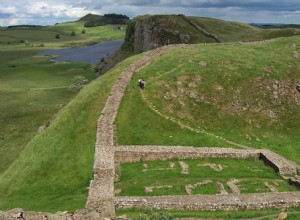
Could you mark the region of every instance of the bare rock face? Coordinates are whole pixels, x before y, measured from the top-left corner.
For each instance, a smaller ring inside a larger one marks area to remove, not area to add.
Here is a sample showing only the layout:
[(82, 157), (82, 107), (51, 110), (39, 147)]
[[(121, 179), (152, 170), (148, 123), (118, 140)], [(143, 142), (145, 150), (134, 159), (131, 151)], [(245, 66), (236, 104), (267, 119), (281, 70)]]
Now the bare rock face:
[(148, 51), (165, 45), (172, 44), (184, 43), (188, 43), (190, 36), (187, 34), (182, 34), (167, 27), (162, 28), (159, 24), (161, 20), (155, 16), (150, 16), (149, 18), (142, 20), (138, 20), (135, 24), (134, 41), (134, 45), (133, 45), (135, 53), (139, 53), (144, 51)]

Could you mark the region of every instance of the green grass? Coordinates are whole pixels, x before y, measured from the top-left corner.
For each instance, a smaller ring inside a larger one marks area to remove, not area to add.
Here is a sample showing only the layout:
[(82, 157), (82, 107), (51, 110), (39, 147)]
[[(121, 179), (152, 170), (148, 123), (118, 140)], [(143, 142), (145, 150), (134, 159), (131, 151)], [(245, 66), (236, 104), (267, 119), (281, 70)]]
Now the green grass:
[[(40, 49), (51, 48), (63, 47), (68, 46), (81, 46), (106, 40), (120, 39), (124, 38), (125, 34), (125, 30), (116, 30), (114, 25), (109, 25), (96, 27), (92, 27), (88, 28), (84, 27), (84, 21), (78, 21), (74, 22), (68, 22), (57, 24), (53, 26), (35, 27), (19, 27), (5, 28), (1, 30), (0, 37), (0, 48), (12, 48), (10, 47), (28, 48), (35, 47)], [(54, 38), (56, 34), (60, 35), (59, 39)], [(75, 31), (75, 36), (71, 36), (72, 31)], [(85, 34), (82, 34), (82, 30), (85, 30)]]
[[(120, 179), (115, 186), (115, 188), (121, 190), (119, 196), (147, 196), (170, 195), (186, 195), (185, 186), (190, 185), (194, 185), (200, 182), (210, 181), (201, 186), (197, 186), (192, 190), (192, 194), (219, 194), (217, 183), (222, 183), (228, 193), (232, 193), (231, 190), (227, 184), (227, 182), (233, 179), (237, 179), (241, 182), (235, 184), (240, 187), (241, 193), (248, 193), (271, 192), (271, 191), (265, 184), (265, 182), (272, 186), (279, 191), (297, 191), (296, 187), (290, 185), (275, 173), (273, 169), (264, 165), (262, 161), (255, 159), (238, 160), (232, 159), (198, 159), (196, 160), (183, 160), (189, 167), (189, 174), (181, 174), (181, 170), (178, 159), (177, 160), (142, 162), (137, 163), (123, 164), (118, 172), (120, 172)], [(198, 166), (208, 164), (222, 165), (223, 171), (216, 171), (206, 166)], [(145, 187), (166, 186), (170, 186), (171, 184), (172, 188), (153, 189), (153, 192), (145, 192)], [(148, 170), (144, 170), (143, 164), (148, 164)], [(174, 169), (170, 169), (170, 163), (174, 163)]]
[[(50, 57), (36, 57), (37, 53), (42, 50), (65, 46), (78, 46), (109, 39), (119, 39), (124, 37), (125, 30), (115, 30), (114, 26), (104, 26), (92, 28), (84, 28), (84, 21), (62, 23), (52, 26), (27, 26), (20, 26), (1, 29), (0, 38), (0, 120), (1, 124), (0, 131), (0, 174), (5, 171), (18, 156), (25, 146), (37, 133), (39, 126), (48, 124), (56, 113), (76, 95), (76, 92), (72, 91), (67, 88), (71, 84), (74, 77), (78, 75), (83, 75), (90, 81), (95, 78), (94, 67), (90, 65), (81, 63), (55, 63), (49, 62)], [(60, 33), (60, 39), (55, 39), (55, 33)], [(76, 36), (71, 36), (72, 31), (76, 32)], [(85, 34), (80, 33), (85, 29)]]
[(144, 92), (147, 98), (160, 112), (166, 116), (172, 117), (184, 124), (196, 129), (204, 130), (240, 144), (244, 144), (254, 148), (268, 148), (300, 164), (299, 153), (300, 133), (298, 112), (299, 94), (295, 88), (299, 80), (299, 60), (293, 56), (294, 51), (299, 51), (300, 47), (298, 43), (299, 37), (290, 38), (284, 38), (268, 43), (258, 43), (249, 45), (231, 44), (196, 46), (192, 49), (175, 49), (169, 53), (161, 56), (144, 69), (135, 74), (124, 99), (117, 120), (118, 138), (119, 144), (166, 144), (204, 146), (227, 146), (224, 142), (211, 136), (189, 132), (189, 139), (181, 138), (180, 134), (185, 131), (172, 122), (163, 118), (148, 108), (148, 103), (141, 99), (141, 95), (136, 87), (137, 79), (142, 78), (146, 81), (146, 88)]
[(87, 197), (87, 188), (91, 179), (94, 153), (94, 146), (96, 134), (96, 124), (97, 120), (109, 94), (111, 88), (115, 81), (125, 67), (140, 56), (135, 56), (118, 65), (109, 73), (93, 81), (87, 86), (83, 88), (77, 96), (56, 115), (51, 124), (44, 132), (39, 135), (35, 136), (20, 154), (18, 158), (0, 177), (0, 209), (5, 210), (17, 207), (22, 207), (26, 210), (44, 211), (73, 210), (83, 208)]
[[(166, 213), (176, 219), (184, 218), (215, 219), (250, 219), (257, 218), (267, 220), (272, 220), (277, 218), (279, 214), (282, 210), (278, 209), (251, 210), (227, 211), (170, 211), (159, 211), (143, 209), (130, 209), (126, 210), (117, 210), (117, 216), (126, 215), (131, 219), (137, 219), (141, 216), (144, 216), (145, 213)], [(299, 206), (294, 208), (287, 208), (288, 219), (298, 219), (300, 212)]]
[[(0, 67), (1, 71), (0, 78), (0, 120), (1, 124), (0, 131), (0, 174), (4, 172), (19, 155), (26, 145), (37, 133), (39, 127), (48, 124), (56, 113), (73, 98), (76, 92), (69, 90), (67, 87), (72, 84), (73, 78), (77, 75), (84, 75), (90, 81), (96, 77), (90, 65), (79, 63), (50, 63), (47, 58), (32, 57), (32, 51), (8, 51), (5, 56), (1, 57), (1, 62)], [(56, 90), (55, 87), (62, 87)]]
[(281, 37), (285, 37), (292, 36), (300, 34), (300, 29), (293, 28), (277, 29), (263, 29), (255, 27), (249, 25), (244, 23), (234, 22), (230, 22), (217, 19), (201, 17), (189, 17), (192, 19), (202, 28), (209, 32), (214, 34), (221, 38), (225, 42), (256, 41), (264, 40)]

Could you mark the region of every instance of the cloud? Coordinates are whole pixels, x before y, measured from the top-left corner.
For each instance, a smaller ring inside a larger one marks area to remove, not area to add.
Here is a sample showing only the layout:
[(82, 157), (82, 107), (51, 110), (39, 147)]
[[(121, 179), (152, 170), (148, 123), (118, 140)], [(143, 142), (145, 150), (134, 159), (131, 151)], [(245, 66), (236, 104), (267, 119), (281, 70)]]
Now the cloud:
[(181, 14), (219, 18), (232, 21), (274, 23), (300, 23), (299, 15), (300, 7), (300, 0), (234, 0), (118, 0), (34, 0), (1, 0), (0, 11), (0, 25), (3, 26), (14, 24), (52, 24), (65, 21), (76, 20), (88, 13), (104, 14), (109, 13), (118, 13), (125, 14), (131, 17), (144, 14)]

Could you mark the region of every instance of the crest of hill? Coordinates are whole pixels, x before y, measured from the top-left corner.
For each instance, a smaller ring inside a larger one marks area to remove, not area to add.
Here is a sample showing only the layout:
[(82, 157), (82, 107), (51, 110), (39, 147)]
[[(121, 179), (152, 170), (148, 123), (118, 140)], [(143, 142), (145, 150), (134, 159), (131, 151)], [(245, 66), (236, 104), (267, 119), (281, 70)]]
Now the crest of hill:
[(111, 24), (127, 24), (129, 21), (130, 20), (128, 16), (119, 14), (115, 14), (113, 13), (111, 14), (104, 14), (103, 16), (94, 14), (88, 14), (83, 17), (79, 19), (79, 21), (83, 21), (85, 22), (84, 26), (87, 27), (93, 27), (106, 25)]
[(236, 42), (260, 41), (274, 38), (292, 36), (300, 34), (300, 30), (295, 28), (277, 28), (265, 29), (249, 25), (244, 23), (223, 21), (224, 20), (202, 17), (194, 17), (182, 15), (145, 15), (134, 18), (128, 27), (124, 43), (136, 53), (137, 53), (153, 49), (164, 45), (171, 44), (185, 43), (186, 44), (203, 43)]

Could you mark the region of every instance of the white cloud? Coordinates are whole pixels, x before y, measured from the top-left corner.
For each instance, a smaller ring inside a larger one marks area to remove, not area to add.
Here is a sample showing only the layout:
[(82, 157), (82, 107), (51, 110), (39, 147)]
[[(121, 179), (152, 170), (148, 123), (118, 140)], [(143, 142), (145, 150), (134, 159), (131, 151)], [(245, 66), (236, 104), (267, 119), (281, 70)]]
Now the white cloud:
[(5, 26), (15, 24), (52, 24), (65, 21), (76, 20), (88, 13), (95, 13), (99, 14), (112, 13), (121, 13), (133, 17), (144, 14), (181, 14), (219, 18), (221, 19), (248, 22), (296, 23), (300, 23), (300, 0), (264, 0), (266, 1), (252, 0), (245, 1), (239, 0), (143, 0), (76, 0), (9, 0), (1, 0), (0, 11), (0, 25)]

